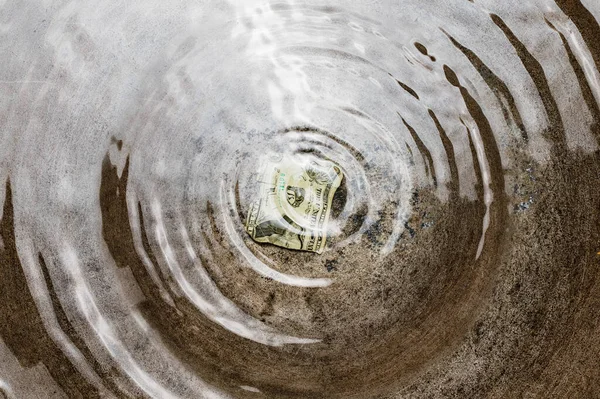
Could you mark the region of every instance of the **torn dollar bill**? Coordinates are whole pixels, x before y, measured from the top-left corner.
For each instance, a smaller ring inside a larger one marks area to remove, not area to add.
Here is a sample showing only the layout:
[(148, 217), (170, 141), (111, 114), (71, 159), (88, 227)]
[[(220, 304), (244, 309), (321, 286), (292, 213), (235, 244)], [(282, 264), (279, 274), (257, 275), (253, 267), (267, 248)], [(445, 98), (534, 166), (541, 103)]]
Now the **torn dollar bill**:
[(275, 244), (285, 248), (323, 253), (327, 238), (327, 229), (333, 197), (343, 178), (343, 173), (335, 163), (310, 156), (297, 155), (293, 157), (274, 156), (263, 162), (259, 169), (257, 180), (259, 191), (258, 197), (250, 206), (246, 220), (245, 229), (256, 242)]

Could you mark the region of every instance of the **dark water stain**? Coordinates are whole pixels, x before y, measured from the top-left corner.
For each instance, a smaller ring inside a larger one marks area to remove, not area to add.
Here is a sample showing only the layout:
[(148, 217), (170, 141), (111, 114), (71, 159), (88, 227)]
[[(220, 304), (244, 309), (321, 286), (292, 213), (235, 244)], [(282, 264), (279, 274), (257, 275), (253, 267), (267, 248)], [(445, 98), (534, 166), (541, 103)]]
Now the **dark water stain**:
[(111, 143), (116, 145), (118, 150), (121, 151), (123, 146), (123, 140), (119, 139), (115, 138), (117, 137), (112, 136), (111, 139)]
[(6, 195), (0, 227), (0, 234), (4, 245), (0, 252), (0, 337), (18, 360), (22, 367), (29, 368), (42, 364), (46, 367), (51, 376), (68, 396), (74, 398), (100, 398), (100, 394), (97, 388), (93, 385), (80, 373), (57, 345), (47, 332), (29, 288), (17, 251), (15, 233), (13, 199), (10, 181), (6, 181)]
[[(485, 155), (489, 164), (491, 179), (490, 188), (493, 193), (494, 197), (493, 201), (490, 207), (490, 225), (489, 229), (486, 233), (483, 256), (488, 256), (494, 257), (497, 252), (502, 246), (503, 237), (505, 233), (504, 225), (508, 220), (508, 213), (506, 207), (507, 200), (505, 192), (505, 184), (504, 171), (499, 150), (494, 133), (488, 120), (479, 104), (474, 99), (466, 88), (460, 84), (458, 77), (452, 69), (444, 64), (444, 72), (449, 83), (458, 88), (462, 96), (467, 109), (477, 125), (484, 147)], [(485, 248), (492, 243), (494, 251), (485, 255)]]
[(466, 130), (469, 142), (469, 146), (473, 163), (473, 169), (475, 174), (476, 180), (475, 188), (479, 201), (482, 202), (484, 201), (484, 197), (483, 180), (482, 176), (481, 167), (475, 146), (472, 138), (470, 129), (463, 124)]
[(450, 173), (450, 181), (448, 185), (452, 196), (455, 197), (458, 195), (459, 186), (459, 180), (458, 169), (453, 145), (451, 141), (447, 135), (445, 130), (441, 125), (437, 117), (434, 112), (430, 109), (428, 112), (434, 123), (438, 131), (447, 156), (449, 165)]
[[(524, 142), (528, 140), (528, 134), (526, 130), (512, 94), (504, 82), (471, 50), (461, 44), (453, 37), (443, 30), (442, 30), (456, 48), (458, 48), (467, 58), (492, 91), (497, 98), (503, 111), (503, 115), (508, 124), (511, 117), (519, 131)], [(509, 105), (507, 109), (505, 102)]]
[(596, 68), (600, 70), (600, 42), (598, 39), (600, 36), (600, 25), (592, 13), (584, 6), (580, 0), (556, 0), (556, 3), (575, 25), (582, 36), (586, 44), (590, 51), (595, 62)]
[(400, 81), (396, 79), (396, 81), (400, 87), (404, 89), (407, 92), (418, 100), (419, 100), (419, 96), (418, 95), (411, 87)]
[(432, 156), (429, 150), (425, 145), (420, 138), (418, 134), (412, 126), (407, 123), (403, 117), (399, 115), (406, 128), (407, 128), (417, 147), (422, 156), (427, 170), (427, 174), (432, 177), (434, 186), (437, 187), (437, 178), (434, 165)]
[(102, 380), (106, 384), (108, 389), (118, 398), (133, 398), (131, 394), (128, 395), (121, 391), (116, 381), (117, 378), (121, 377), (121, 373), (116, 368), (111, 368), (107, 370), (100, 364), (84, 341), (79, 335), (69, 320), (65, 311), (57, 295), (45, 261), (41, 253), (38, 256), (38, 260), (46, 285), (48, 289), (53, 309), (56, 315), (57, 320), (61, 329), (82, 354), (87, 361), (92, 367), (94, 371)]
[(592, 125), (590, 129), (592, 133), (596, 138), (597, 143), (600, 144), (600, 108), (592, 92), (592, 90), (586, 77), (582, 67), (572, 51), (571, 47), (563, 34), (559, 31), (547, 20), (546, 22), (559, 36), (567, 53), (570, 64), (577, 78), (580, 90), (593, 119)]
[(414, 45), (417, 49), (420, 52), (424, 55), (429, 57), (432, 62), (435, 62), (436, 60), (437, 59), (433, 56), (429, 55), (427, 48), (422, 44), (418, 42), (415, 42)]
[(567, 150), (564, 124), (555, 99), (552, 94), (547, 77), (540, 63), (529, 51), (500, 17), (494, 14), (490, 14), (492, 20), (503, 32), (515, 50), (525, 68), (532, 79), (536, 87), (545, 108), (549, 124), (548, 128), (544, 135), (552, 142), (554, 152), (562, 154)]

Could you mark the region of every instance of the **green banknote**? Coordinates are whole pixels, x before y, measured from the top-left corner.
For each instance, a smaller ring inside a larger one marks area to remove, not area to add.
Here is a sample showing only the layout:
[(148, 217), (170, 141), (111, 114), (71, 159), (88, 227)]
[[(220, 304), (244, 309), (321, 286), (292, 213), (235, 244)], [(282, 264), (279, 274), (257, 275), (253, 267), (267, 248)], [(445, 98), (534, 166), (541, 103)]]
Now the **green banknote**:
[(343, 178), (343, 173), (335, 163), (310, 156), (298, 156), (291, 157), (275, 156), (263, 162), (260, 167), (257, 178), (258, 189), (258, 198), (251, 204), (247, 217), (245, 227), (250, 236), (257, 242), (274, 244), (285, 248), (323, 253), (327, 238), (327, 226), (330, 215), (333, 197)]

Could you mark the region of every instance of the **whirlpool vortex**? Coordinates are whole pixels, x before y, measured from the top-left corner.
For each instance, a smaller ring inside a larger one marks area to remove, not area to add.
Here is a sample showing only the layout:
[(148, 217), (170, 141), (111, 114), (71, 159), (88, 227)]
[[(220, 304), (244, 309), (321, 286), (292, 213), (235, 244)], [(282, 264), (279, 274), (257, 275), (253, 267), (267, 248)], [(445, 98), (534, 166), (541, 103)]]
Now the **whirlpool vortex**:
[[(600, 5), (593, 0), (312, 1), (269, 1), (159, 2), (151, 0), (142, 3), (53, 1), (43, 5), (0, 2), (0, 182), (0, 398), (425, 398), (596, 397), (600, 392)], [(343, 181), (333, 197), (324, 253), (301, 252), (253, 241), (243, 227), (256, 193), (257, 169), (268, 156), (330, 160), (343, 171)]]

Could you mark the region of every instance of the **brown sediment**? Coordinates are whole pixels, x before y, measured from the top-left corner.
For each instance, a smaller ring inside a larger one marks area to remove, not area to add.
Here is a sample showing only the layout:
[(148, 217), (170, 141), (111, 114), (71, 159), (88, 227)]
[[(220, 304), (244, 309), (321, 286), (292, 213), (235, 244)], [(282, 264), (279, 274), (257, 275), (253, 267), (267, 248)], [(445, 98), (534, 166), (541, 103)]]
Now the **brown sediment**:
[[(523, 318), (519, 321), (505, 313), (506, 323), (513, 323), (521, 329), (517, 337), (506, 332), (505, 339), (517, 339), (519, 343), (508, 357), (515, 360), (502, 366), (513, 376), (512, 384), (494, 386), (495, 397), (506, 397), (532, 395), (536, 397), (568, 397), (586, 398), (588, 392), (598, 392), (600, 381), (597, 365), (600, 353), (597, 336), (600, 326), (597, 316), (597, 306), (600, 299), (600, 259), (594, 254), (600, 240), (600, 215), (594, 209), (600, 209), (600, 195), (592, 182), (600, 180), (600, 151), (589, 155), (578, 155), (570, 159), (558, 160), (541, 173), (539, 186), (553, 187), (551, 191), (543, 191), (531, 213), (517, 220), (518, 228), (514, 237), (512, 271), (522, 269), (514, 286), (508, 293), (512, 306), (519, 310)], [(535, 298), (533, 292), (543, 293)]]
[(29, 368), (39, 364), (45, 365), (53, 379), (70, 398), (100, 398), (100, 394), (97, 388), (93, 385), (78, 371), (70, 360), (48, 334), (42, 320), (35, 302), (31, 294), (17, 251), (15, 233), (13, 199), (10, 181), (7, 181), (5, 198), (2, 219), (0, 223), (0, 234), (4, 245), (0, 249), (0, 337), (18, 360), (22, 367)]

